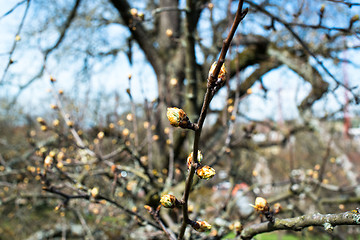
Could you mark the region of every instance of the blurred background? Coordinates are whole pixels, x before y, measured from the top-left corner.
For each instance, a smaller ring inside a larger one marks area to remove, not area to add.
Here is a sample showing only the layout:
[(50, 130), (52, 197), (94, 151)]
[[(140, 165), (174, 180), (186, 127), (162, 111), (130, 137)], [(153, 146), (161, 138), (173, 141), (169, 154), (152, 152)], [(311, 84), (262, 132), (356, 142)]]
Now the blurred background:
[[(206, 89), (209, 67), (217, 59), (236, 12), (238, 1), (180, 0), (97, 0), (93, 1), (75, 0), (46, 1), (42, 0), (0, 0), (0, 180), (0, 239), (167, 239), (143, 205), (157, 208), (161, 194), (169, 193), (181, 198), (187, 173), (186, 160), (192, 150), (193, 132), (171, 126), (166, 118), (166, 107), (183, 108), (193, 123), (198, 118)], [(272, 206), (280, 207), (278, 218), (295, 217), (310, 213), (336, 213), (354, 210), (360, 204), (360, 121), (359, 58), (360, 40), (359, 1), (325, 0), (299, 0), (293, 1), (245, 0), (244, 7), (249, 7), (249, 12), (238, 28), (225, 62), (228, 73), (226, 85), (216, 94), (210, 106), (200, 143), (204, 163), (215, 168), (217, 175), (209, 181), (195, 181), (190, 197), (191, 217), (205, 220), (213, 225), (211, 232), (200, 234), (188, 228), (186, 238), (191, 239), (232, 239), (236, 237), (236, 227), (239, 221), (246, 226), (262, 221), (250, 205), (257, 196), (265, 197)], [(281, 232), (259, 235), (255, 239), (359, 239), (359, 227), (342, 225), (329, 234), (319, 227), (311, 227), (299, 232)], [(177, 233), (181, 222), (181, 211), (162, 209), (159, 216), (168, 228)]]

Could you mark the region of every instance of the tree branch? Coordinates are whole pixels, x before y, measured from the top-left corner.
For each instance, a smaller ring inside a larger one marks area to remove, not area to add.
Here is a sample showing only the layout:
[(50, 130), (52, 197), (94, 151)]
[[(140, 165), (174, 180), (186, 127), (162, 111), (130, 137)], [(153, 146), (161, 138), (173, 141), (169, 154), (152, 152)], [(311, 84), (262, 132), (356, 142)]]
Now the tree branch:
[(290, 230), (299, 231), (307, 227), (312, 226), (324, 226), (325, 230), (331, 232), (335, 226), (340, 225), (360, 225), (360, 213), (354, 212), (344, 212), (346, 213), (330, 214), (313, 214), (305, 215), (293, 218), (283, 219), (275, 219), (274, 223), (265, 222), (247, 227), (241, 232), (241, 239), (250, 239), (254, 236), (261, 233), (270, 232), (278, 230)]
[(144, 27), (142, 23), (138, 22), (134, 25), (134, 21), (132, 16), (130, 12), (131, 8), (127, 0), (111, 0), (110, 1), (118, 11), (126, 25), (130, 31), (132, 35), (143, 51), (146, 57), (154, 69), (154, 70), (158, 76), (161, 74), (162, 65), (160, 60), (157, 51), (153, 45), (153, 43), (149, 37), (149, 34)]
[(188, 209), (188, 200), (190, 193), (193, 177), (198, 163), (197, 154), (199, 147), (200, 138), (203, 126), (206, 116), (209, 105), (215, 93), (215, 89), (214, 84), (219, 74), (221, 68), (225, 60), (226, 55), (236, 30), (241, 21), (245, 16), (247, 12), (247, 8), (242, 12), (242, 8), (244, 0), (240, 0), (234, 21), (229, 33), (226, 39), (223, 43), (223, 47), (221, 52), (215, 69), (208, 78), (207, 90), (205, 95), (203, 104), (199, 119), (197, 123), (197, 127), (195, 131), (195, 135), (193, 147), (193, 160), (190, 169), (189, 174), (186, 180), (185, 186), (185, 190), (181, 202), (182, 202), (183, 222), (181, 226), (178, 238), (179, 240), (183, 238), (188, 222), (189, 224)]

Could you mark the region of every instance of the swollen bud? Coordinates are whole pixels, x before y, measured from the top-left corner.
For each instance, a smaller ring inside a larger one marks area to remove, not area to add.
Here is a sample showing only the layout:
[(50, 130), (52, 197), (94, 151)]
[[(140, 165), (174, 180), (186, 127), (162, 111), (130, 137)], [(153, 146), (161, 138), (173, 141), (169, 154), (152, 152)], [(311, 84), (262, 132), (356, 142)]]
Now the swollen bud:
[(353, 22), (355, 22), (359, 20), (359, 15), (357, 14), (353, 16), (350, 21)]
[[(226, 76), (227, 72), (224, 64), (223, 64), (218, 75), (218, 81), (223, 82), (225, 82), (226, 78)], [(214, 71), (217, 65), (217, 62), (214, 62), (211, 67), (209, 71), (209, 74), (208, 78), (210, 79), (211, 75), (214, 75)]]
[(176, 207), (176, 206), (178, 203), (178, 201), (175, 196), (168, 194), (164, 195), (163, 195), (160, 200), (161, 205), (165, 207), (166, 208), (172, 208)]
[(349, 27), (350, 30), (352, 28), (353, 24), (359, 20), (359, 15), (358, 14), (354, 15), (350, 20)]
[(174, 107), (167, 109), (167, 117), (170, 122), (171, 125), (175, 127), (179, 127), (186, 128), (190, 123), (190, 121), (185, 112), (181, 109)]
[(261, 197), (257, 197), (255, 200), (255, 205), (250, 205), (257, 211), (263, 212), (265, 211), (269, 211), (269, 205), (266, 199)]
[(90, 192), (91, 196), (95, 198), (98, 196), (99, 192), (99, 188), (95, 187), (91, 189)]
[[(193, 161), (193, 152), (191, 152), (188, 157), (187, 160), (187, 169), (190, 170), (191, 165)], [(198, 150), (197, 160), (200, 164), (203, 158), (203, 156), (200, 150)]]
[(215, 169), (214, 169), (209, 166), (205, 166), (198, 168), (196, 171), (196, 173), (200, 179), (203, 179), (208, 180), (214, 176), (215, 176), (216, 172), (215, 173)]
[(197, 221), (191, 224), (194, 229), (199, 232), (202, 232), (210, 230), (212, 226), (207, 222), (205, 221)]

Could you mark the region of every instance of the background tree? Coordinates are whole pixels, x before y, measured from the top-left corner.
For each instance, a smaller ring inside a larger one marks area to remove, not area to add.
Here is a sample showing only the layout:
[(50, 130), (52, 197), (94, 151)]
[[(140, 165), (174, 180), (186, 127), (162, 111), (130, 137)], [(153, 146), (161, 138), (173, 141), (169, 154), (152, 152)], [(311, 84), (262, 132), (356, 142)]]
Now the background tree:
[[(197, 140), (204, 157), (202, 161), (216, 170), (217, 174), (209, 181), (194, 181), (187, 206), (190, 219), (204, 219), (212, 225), (211, 233), (199, 233), (188, 229), (184, 237), (218, 239), (237, 236), (246, 239), (260, 233), (279, 229), (300, 230), (309, 235), (328, 234), (333, 238), (341, 238), (346, 235), (357, 234), (358, 228), (334, 226), (359, 224), (358, 206), (360, 191), (358, 185), (359, 150), (354, 138), (342, 133), (338, 119), (348, 119), (346, 114), (358, 112), (357, 68), (356, 57), (359, 47), (359, 3), (344, 1), (243, 1), (249, 12), (233, 38), (225, 64), (228, 70), (226, 85), (214, 96), (200, 141), (189, 131), (171, 128), (166, 117), (166, 107), (183, 108), (191, 121), (197, 123), (203, 104), (203, 97), (207, 91), (210, 66), (218, 57), (235, 15), (238, 1), (178, 1), (174, 0), (146, 1), (102, 0), (87, 2), (79, 0), (57, 1), (28, 0), (19, 2), (0, 16), (3, 25), (14, 16), (18, 18), (12, 31), (13, 38), (4, 45), (1, 83), (2, 112), (1, 127), (4, 131), (0, 142), (1, 212), (8, 220), (0, 225), (0, 231), (7, 238), (25, 238), (39, 230), (34, 237), (74, 236), (79, 235), (94, 239), (122, 237), (126, 239), (181, 238), (183, 214), (181, 207), (170, 210), (158, 208), (160, 197), (165, 194), (182, 196), (187, 175), (186, 159), (193, 150), (193, 142)], [(23, 104), (22, 99), (28, 99), (29, 91), (39, 93), (49, 86), (51, 92), (28, 105)], [(258, 195), (267, 199), (254, 206), (264, 217), (264, 224), (249, 205)], [(187, 222), (195, 229), (199, 230), (195, 222)]]

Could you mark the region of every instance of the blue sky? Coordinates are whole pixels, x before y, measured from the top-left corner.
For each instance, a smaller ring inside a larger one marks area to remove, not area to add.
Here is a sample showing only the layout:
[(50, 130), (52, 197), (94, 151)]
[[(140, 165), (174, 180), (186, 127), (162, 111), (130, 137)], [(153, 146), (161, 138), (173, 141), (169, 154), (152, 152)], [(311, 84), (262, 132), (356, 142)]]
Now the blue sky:
[[(43, 77), (35, 82), (20, 95), (19, 103), (33, 113), (47, 111), (52, 97), (47, 91), (50, 87), (49, 76), (52, 75), (58, 80), (56, 84), (59, 89), (64, 89), (65, 93), (74, 94), (73, 88), (77, 89), (79, 99), (83, 99), (89, 90), (95, 98), (98, 93), (111, 94), (116, 91), (120, 94), (125, 102), (127, 101), (126, 90), (129, 86), (128, 79), (128, 74), (132, 74), (131, 89), (136, 102), (142, 102), (145, 96), (149, 101), (157, 97), (157, 86), (154, 73), (150, 66), (144, 60), (143, 54), (135, 44), (134, 49), (134, 65), (130, 66), (125, 54), (121, 53), (113, 60), (108, 60), (108, 64), (94, 63), (94, 71), (90, 80), (85, 84), (81, 84), (76, 73), (80, 65), (80, 59), (64, 60), (59, 63), (55, 57), (51, 56), (48, 61), (46, 72)], [(296, 106), (310, 90), (310, 85), (306, 83), (294, 73), (284, 66), (266, 75), (263, 79), (265, 85), (269, 90), (266, 100), (262, 97), (263, 93), (258, 84), (254, 85), (252, 94), (242, 101), (240, 109), (247, 114), (250, 118), (261, 119), (267, 118), (276, 119), (280, 118), (279, 109), (279, 100), (281, 100), (282, 118), (291, 119), (298, 117)], [(11, 80), (14, 84), (26, 82), (30, 77), (36, 74), (41, 65), (41, 53), (36, 47), (38, 43), (32, 38), (47, 42), (55, 41), (56, 37), (44, 33), (45, 38), (28, 35), (34, 26), (28, 16), (19, 45), (13, 56), (16, 61), (12, 66), (8, 74), (14, 76)], [(8, 16), (0, 19), (0, 70), (1, 76), (6, 65), (8, 57), (7, 53), (11, 47), (19, 24), (25, 8), (25, 3)], [(325, 110), (332, 111), (339, 107), (334, 95), (329, 94), (324, 101), (320, 101), (314, 105), (314, 109), (320, 113)], [(114, 25), (103, 30), (109, 39), (115, 39), (129, 34), (127, 30), (117, 25)], [(346, 69), (350, 85), (360, 84), (360, 70), (347, 63)], [(12, 1), (0, 0), (1, 4), (0, 17), (19, 1)], [(213, 109), (222, 106), (226, 93), (224, 88), (219, 93), (212, 104)], [(0, 89), (0, 96), (12, 96), (16, 91), (16, 87), (6, 86), (8, 87)], [(342, 82), (344, 68), (340, 65), (329, 69)], [(348, 57), (358, 63), (359, 57), (355, 51), (348, 51)], [(344, 90), (340, 88), (335, 93), (340, 102), (344, 102)], [(251, 73), (251, 68), (242, 73), (242, 79)], [(355, 38), (353, 44), (360, 44), (360, 40)], [(31, 7), (29, 16), (36, 15)], [(206, 19), (199, 24), (206, 27)], [(198, 53), (198, 62), (202, 62), (201, 55)], [(329, 83), (334, 86), (334, 82), (326, 77)], [(250, 28), (245, 27), (242, 31), (246, 32)], [(249, 21), (253, 18), (249, 14)], [(205, 10), (204, 17), (208, 14)], [(330, 62), (325, 64), (331, 66)], [(280, 98), (278, 92), (281, 92)]]

